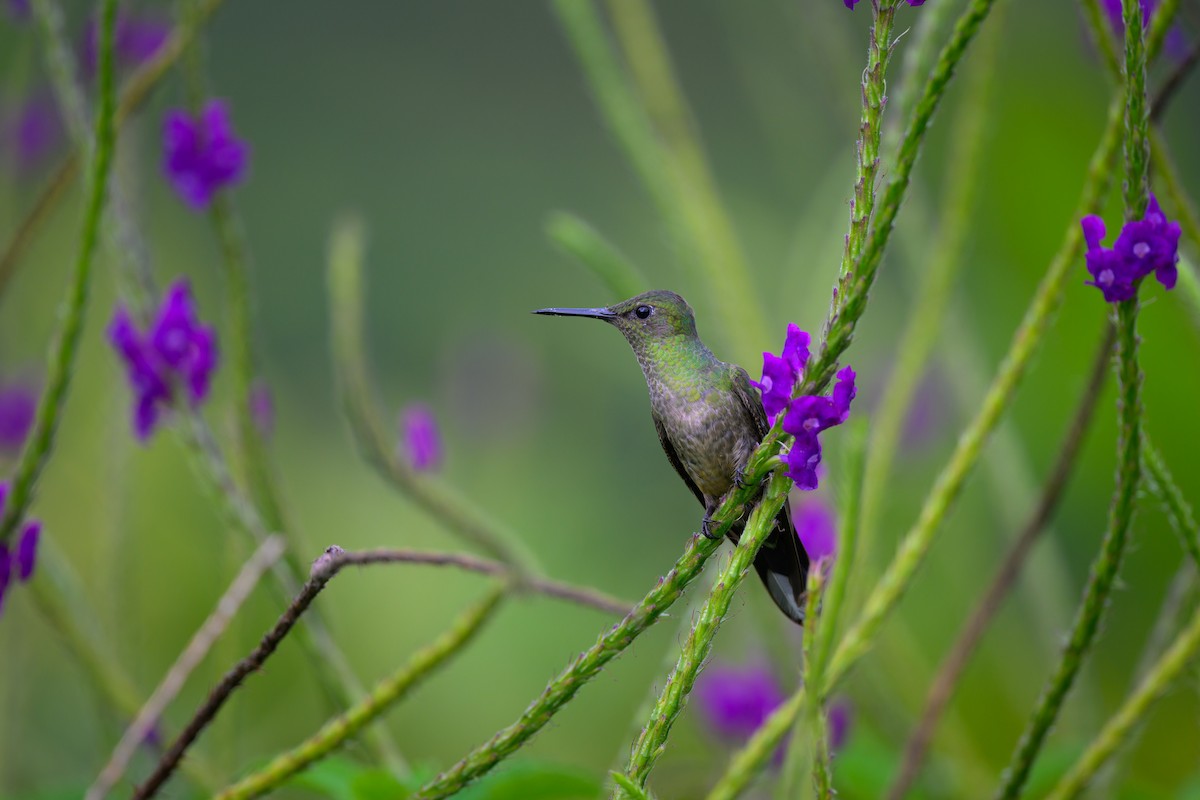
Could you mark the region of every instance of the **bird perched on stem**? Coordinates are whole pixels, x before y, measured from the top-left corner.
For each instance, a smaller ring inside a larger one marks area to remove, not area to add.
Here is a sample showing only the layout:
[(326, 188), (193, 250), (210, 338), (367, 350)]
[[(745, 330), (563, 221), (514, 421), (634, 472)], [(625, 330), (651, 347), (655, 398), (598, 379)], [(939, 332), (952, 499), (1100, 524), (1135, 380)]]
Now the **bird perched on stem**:
[[(681, 296), (657, 289), (606, 308), (548, 308), (537, 310), (535, 314), (597, 318), (615, 326), (629, 342), (642, 369), (650, 396), (652, 417), (661, 445), (673, 467), (706, 510), (700, 530), (708, 536), (710, 521), (723, 496), (740, 480), (743, 467), (769, 429), (765, 409), (744, 368), (720, 361), (698, 337), (693, 312)], [(756, 556), (755, 568), (773, 601), (794, 623), (804, 624), (804, 596), (810, 560), (797, 539), (786, 503), (775, 520), (775, 527)], [(739, 522), (729, 529), (728, 536), (736, 544), (745, 525)]]

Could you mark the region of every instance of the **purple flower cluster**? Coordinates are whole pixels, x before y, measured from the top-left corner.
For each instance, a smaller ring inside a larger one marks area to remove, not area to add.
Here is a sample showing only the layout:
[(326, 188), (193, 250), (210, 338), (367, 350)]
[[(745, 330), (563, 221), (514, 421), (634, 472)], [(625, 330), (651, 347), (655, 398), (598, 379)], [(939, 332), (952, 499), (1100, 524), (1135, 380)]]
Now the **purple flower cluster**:
[[(28, 520), (23, 525), (14, 550), (10, 550), (6, 542), (0, 541), (0, 611), (2, 611), (5, 595), (15, 579), (25, 583), (30, 579), (34, 571), (41, 530), (41, 522), (36, 520)], [(8, 482), (0, 483), (0, 515), (3, 515), (9, 489)]]
[(1084, 238), (1087, 245), (1086, 266), (1094, 280), (1086, 282), (1100, 288), (1106, 302), (1120, 302), (1133, 298), (1142, 279), (1152, 273), (1167, 290), (1174, 288), (1177, 278), (1178, 244), (1182, 230), (1177, 222), (1168, 222), (1163, 214), (1155, 197), (1152, 196), (1144, 219), (1125, 223), (1112, 248), (1104, 248), (1101, 243), (1107, 233), (1104, 223), (1098, 216), (1089, 215), (1080, 220)]
[(163, 129), (164, 155), (163, 169), (170, 183), (185, 202), (197, 211), (207, 209), (217, 191), (240, 180), (244, 173), (248, 154), (248, 145), (234, 135), (226, 104), (219, 100), (210, 100), (195, 119), (185, 111), (173, 110), (167, 114)]
[(16, 21), (24, 21), (28, 19), (31, 13), (30, 0), (7, 0), (7, 6), (9, 15)]
[[(843, 0), (845, 7), (852, 10), (859, 0)], [(911, 6), (920, 6), (924, 4), (925, 0), (905, 0)]]
[(401, 443), (406, 460), (414, 470), (421, 472), (435, 470), (440, 466), (442, 459), (442, 449), (440, 436), (435, 417), (429, 407), (419, 404), (415, 404), (406, 408), (401, 414)]
[(137, 439), (144, 441), (151, 435), (160, 417), (161, 411), (173, 402), (177, 384), (182, 382), (189, 400), (194, 407), (207, 396), (211, 375), (217, 364), (216, 336), (212, 328), (198, 322), (188, 282), (181, 278), (169, 288), (154, 323), (144, 334), (138, 330), (125, 308), (119, 307), (108, 330), (110, 341), (125, 363), (130, 384), (135, 393), (133, 424)]
[[(153, 58), (167, 41), (172, 30), (169, 21), (153, 17), (119, 13), (115, 23), (113, 47), (116, 62), (122, 66), (135, 67)], [(79, 60), (84, 76), (90, 80), (95, 74), (98, 62), (98, 26), (94, 18), (88, 21), (84, 28), (82, 40), (79, 46)]]
[(848, 366), (837, 373), (837, 382), (830, 397), (807, 395), (793, 399), (792, 395), (809, 358), (809, 335), (794, 324), (789, 324), (781, 356), (764, 351), (762, 381), (751, 383), (760, 389), (764, 408), (772, 425), (777, 414), (784, 413), (783, 429), (796, 439), (786, 458), (789, 475), (802, 490), (814, 490), (818, 484), (817, 468), (822, 457), (818, 433), (845, 422), (856, 393), (856, 373)]
[(798, 536), (811, 562), (815, 564), (824, 561), (831, 562), (837, 552), (837, 529), (835, 515), (829, 505), (822, 497), (814, 495), (805, 495), (803, 499), (792, 506), (792, 520)]
[(8, 386), (0, 387), (0, 451), (13, 452), (20, 450), (35, 420), (37, 405), (36, 392), (28, 386), (14, 383)]
[[(721, 739), (735, 743), (745, 742), (786, 699), (781, 687), (770, 669), (761, 664), (738, 666), (716, 662), (712, 664), (701, 673), (696, 683), (695, 692), (700, 712), (707, 726)], [(850, 706), (845, 701), (835, 701), (826, 712), (829, 729), (829, 743), (831, 750), (839, 750), (847, 740), (852, 720)]]
[(709, 726), (720, 738), (735, 742), (746, 741), (785, 699), (781, 688), (771, 670), (762, 664), (743, 666), (715, 663), (704, 670), (697, 680), (695, 691), (700, 710)]
[[(1186, 58), (1189, 49), (1185, 35), (1177, 24), (1168, 31), (1164, 44), (1167, 51), (1174, 57), (1181, 59)], [(1108, 18), (1114, 32), (1120, 37), (1124, 38), (1124, 26), (1122, 0), (1102, 0), (1101, 5)], [(1148, 26), (1152, 15), (1160, 3), (1160, 0), (1140, 0), (1139, 4), (1141, 9), (1143, 26)]]
[(27, 173), (35, 168), (51, 155), (64, 139), (65, 130), (54, 99), (48, 90), (36, 90), (20, 103), (8, 104), (0, 112), (0, 144), (7, 153), (17, 172)]

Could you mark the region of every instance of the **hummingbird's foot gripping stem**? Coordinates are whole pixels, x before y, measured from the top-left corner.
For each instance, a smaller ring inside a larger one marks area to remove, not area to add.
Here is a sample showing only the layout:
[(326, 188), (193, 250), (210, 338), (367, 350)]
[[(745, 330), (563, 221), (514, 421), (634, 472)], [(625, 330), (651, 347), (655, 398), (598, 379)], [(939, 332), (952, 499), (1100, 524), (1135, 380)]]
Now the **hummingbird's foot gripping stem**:
[(711, 532), (712, 522), (713, 522), (710, 515), (706, 513), (702, 520), (700, 533), (706, 538), (710, 540), (715, 540), (721, 537)]
[(744, 467), (740, 466), (735, 469), (733, 478), (735, 487), (740, 490), (745, 488), (749, 485), (745, 478), (745, 472)]

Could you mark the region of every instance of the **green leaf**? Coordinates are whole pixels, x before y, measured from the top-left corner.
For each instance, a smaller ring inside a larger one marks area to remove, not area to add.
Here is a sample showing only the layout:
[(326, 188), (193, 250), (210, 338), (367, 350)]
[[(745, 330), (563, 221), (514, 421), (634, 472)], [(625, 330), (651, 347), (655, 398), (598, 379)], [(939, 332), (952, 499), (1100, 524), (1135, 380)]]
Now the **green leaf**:
[(456, 800), (592, 800), (600, 795), (603, 787), (596, 778), (577, 769), (555, 765), (524, 761), (512, 763), (456, 794)]

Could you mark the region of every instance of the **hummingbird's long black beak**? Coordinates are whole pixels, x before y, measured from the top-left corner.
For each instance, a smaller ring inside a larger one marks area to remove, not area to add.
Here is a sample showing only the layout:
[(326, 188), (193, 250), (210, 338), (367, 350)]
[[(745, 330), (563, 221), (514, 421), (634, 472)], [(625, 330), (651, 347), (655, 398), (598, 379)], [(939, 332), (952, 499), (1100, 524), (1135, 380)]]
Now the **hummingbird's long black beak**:
[(616, 314), (607, 308), (599, 307), (601, 308), (549, 308), (539, 309), (532, 312), (541, 315), (575, 316), (595, 318), (610, 321), (616, 318)]

